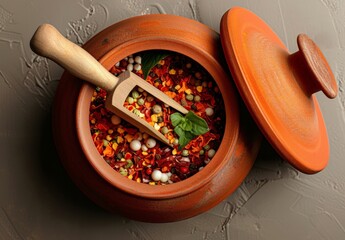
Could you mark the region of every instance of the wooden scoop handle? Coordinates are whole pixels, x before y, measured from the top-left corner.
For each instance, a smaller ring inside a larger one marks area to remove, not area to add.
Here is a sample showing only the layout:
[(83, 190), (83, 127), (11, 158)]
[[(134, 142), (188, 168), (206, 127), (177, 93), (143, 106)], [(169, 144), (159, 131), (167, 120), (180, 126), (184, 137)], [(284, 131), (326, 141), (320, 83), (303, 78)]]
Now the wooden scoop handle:
[(37, 54), (52, 60), (67, 70), (76, 77), (89, 82), (104, 89), (109, 92), (114, 90), (118, 82), (118, 78), (105, 69), (95, 58), (82, 48), (70, 41), (60, 34), (60, 32), (54, 27), (48, 24), (40, 25), (31, 39), (30, 44), (31, 49)]
[(300, 34), (297, 39), (298, 49), (300, 50), (290, 56), (290, 61), (293, 70), (297, 75), (302, 85), (309, 95), (319, 91), (322, 91), (327, 97), (332, 98), (336, 98), (338, 91), (338, 87), (335, 78), (329, 65), (325, 57), (321, 51), (315, 43), (305, 34)]

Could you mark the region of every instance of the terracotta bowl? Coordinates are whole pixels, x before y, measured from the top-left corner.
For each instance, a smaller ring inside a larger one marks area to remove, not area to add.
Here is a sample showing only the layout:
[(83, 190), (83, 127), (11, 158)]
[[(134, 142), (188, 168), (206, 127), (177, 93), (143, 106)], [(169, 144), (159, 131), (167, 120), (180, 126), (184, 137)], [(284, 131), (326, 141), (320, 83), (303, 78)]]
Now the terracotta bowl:
[(102, 207), (112, 212), (116, 212), (133, 219), (152, 222), (165, 222), (181, 220), (197, 215), (210, 209), (222, 201), (238, 187), (248, 173), (252, 166), (260, 145), (261, 136), (246, 113), (240, 113), (238, 99), (227, 68), (223, 66), (223, 57), (218, 34), (206, 26), (193, 20), (171, 15), (145, 15), (147, 16), (134, 17), (115, 24), (105, 29), (95, 36), (83, 46), (88, 51), (108, 69), (128, 55), (147, 50), (161, 49), (173, 51), (186, 55), (202, 65), (214, 79), (220, 88), (225, 105), (224, 113), (225, 123), (225, 130), (222, 142), (216, 154), (210, 162), (204, 169), (193, 176), (180, 182), (163, 186), (153, 186), (129, 180), (121, 175), (109, 166), (97, 151), (91, 138), (89, 120), (89, 108), (94, 86), (82, 82), (66, 72), (62, 76), (57, 93), (53, 114), (53, 126), (56, 145), (62, 162), (73, 181), (89, 198)]

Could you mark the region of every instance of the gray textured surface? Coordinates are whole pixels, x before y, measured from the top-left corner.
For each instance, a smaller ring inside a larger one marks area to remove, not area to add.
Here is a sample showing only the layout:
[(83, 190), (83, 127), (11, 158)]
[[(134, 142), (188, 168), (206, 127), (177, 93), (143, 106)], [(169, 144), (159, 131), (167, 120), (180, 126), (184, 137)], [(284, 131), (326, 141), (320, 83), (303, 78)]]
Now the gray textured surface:
[[(338, 239), (345, 239), (345, 174), (344, 120), (345, 106), (344, 84), (345, 52), (345, 5), (343, 0), (260, 0), (256, 1), (222, 0), (159, 0), (64, 0), (56, 1), (34, 0), (0, 0), (0, 153), (0, 239), (166, 239)], [(40, 23), (50, 22), (74, 42), (81, 44), (108, 25), (131, 16), (154, 13), (167, 13), (185, 16), (203, 22), (218, 31), (220, 18), (225, 11), (235, 5), (247, 7), (265, 20), (278, 34), (292, 52), (297, 50), (296, 37), (299, 32), (307, 33), (319, 46), (330, 63), (340, 87), (339, 97), (331, 101), (322, 96), (318, 95), (329, 133), (331, 148), (331, 158), (328, 167), (320, 173), (312, 176), (299, 173), (279, 158), (268, 144), (264, 145), (254, 167), (244, 182), (234, 194), (210, 211), (188, 220), (166, 224), (152, 224), (136, 222), (105, 212), (85, 198), (74, 186), (60, 165), (53, 145), (50, 127), (50, 109), (57, 84), (63, 70), (55, 64), (32, 53), (28, 43), (34, 31)]]

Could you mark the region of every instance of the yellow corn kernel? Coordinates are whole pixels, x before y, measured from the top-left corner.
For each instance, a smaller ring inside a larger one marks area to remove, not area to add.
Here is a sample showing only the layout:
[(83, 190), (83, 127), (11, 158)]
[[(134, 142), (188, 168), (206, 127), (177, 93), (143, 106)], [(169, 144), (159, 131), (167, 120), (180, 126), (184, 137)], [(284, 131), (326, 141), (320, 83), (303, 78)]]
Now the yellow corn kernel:
[(198, 92), (202, 92), (203, 88), (202, 86), (197, 86), (196, 88)]
[(143, 151), (142, 154), (143, 155), (145, 156), (149, 154), (147, 153), (149, 152)]
[(91, 124), (95, 124), (96, 122), (95, 118), (94, 120), (93, 118), (91, 121)]
[(133, 179), (133, 175), (128, 175), (128, 179), (132, 180)]
[(136, 181), (139, 183), (141, 183), (141, 178), (137, 178)]
[(109, 129), (108, 132), (108, 134), (112, 134), (114, 132), (113, 129)]
[(112, 139), (113, 138), (109, 135), (107, 135), (106, 138), (107, 141), (111, 141)]
[(118, 136), (116, 141), (118, 142), (116, 143), (121, 143), (125, 140), (120, 136)]
[(176, 155), (177, 154), (177, 150), (175, 148), (172, 152), (173, 155)]
[(174, 75), (176, 74), (176, 70), (175, 69), (171, 69), (170, 71), (169, 69), (169, 74)]
[(154, 81), (154, 86), (157, 88), (158, 87), (160, 83), (157, 81), (155, 83)]
[(123, 128), (119, 128), (118, 127), (117, 132), (120, 134), (124, 133), (124, 129)]
[(192, 90), (190, 89), (186, 89), (185, 92), (187, 94), (191, 94), (192, 92)]
[(176, 90), (179, 90), (181, 87), (178, 83), (175, 87)]
[(115, 151), (117, 149), (118, 145), (115, 141), (112, 145), (112, 147)]
[(151, 119), (153, 123), (154, 121), (154, 123), (158, 121), (158, 115), (157, 114), (153, 114), (152, 116), (151, 114)]
[(149, 182), (149, 185), (156, 185), (156, 183), (154, 182)]
[(125, 139), (129, 142), (131, 142), (134, 138), (134, 136), (130, 134), (127, 134), (125, 137)]

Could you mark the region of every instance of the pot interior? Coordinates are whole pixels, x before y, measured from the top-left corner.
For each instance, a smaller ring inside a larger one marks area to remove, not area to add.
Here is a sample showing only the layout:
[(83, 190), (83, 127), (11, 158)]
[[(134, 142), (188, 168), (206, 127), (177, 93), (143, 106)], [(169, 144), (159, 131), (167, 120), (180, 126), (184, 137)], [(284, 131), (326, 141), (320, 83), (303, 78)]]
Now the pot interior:
[(225, 128), (223, 138), (216, 153), (212, 159), (203, 169), (192, 176), (182, 181), (171, 184), (151, 186), (147, 184), (138, 183), (123, 176), (114, 170), (103, 158), (96, 149), (90, 133), (89, 113), (91, 99), (94, 91), (94, 86), (85, 83), (81, 89), (77, 106), (77, 127), (79, 140), (86, 157), (95, 170), (110, 184), (128, 193), (141, 197), (159, 199), (171, 198), (181, 196), (187, 194), (196, 190), (208, 183), (222, 168), (226, 162), (230, 160), (233, 153), (234, 145), (237, 139), (239, 126), (239, 122), (238, 109), (236, 97), (232, 90), (229, 77), (224, 71), (220, 63), (211, 56), (200, 49), (187, 43), (176, 40), (161, 39), (156, 37), (153, 39), (148, 39), (142, 40), (138, 39), (127, 42), (113, 49), (106, 54), (99, 60), (106, 69), (110, 70), (115, 64), (129, 55), (148, 50), (166, 50), (175, 52), (187, 56), (201, 65), (211, 76), (217, 84), (223, 98), (224, 104), (224, 114)]

